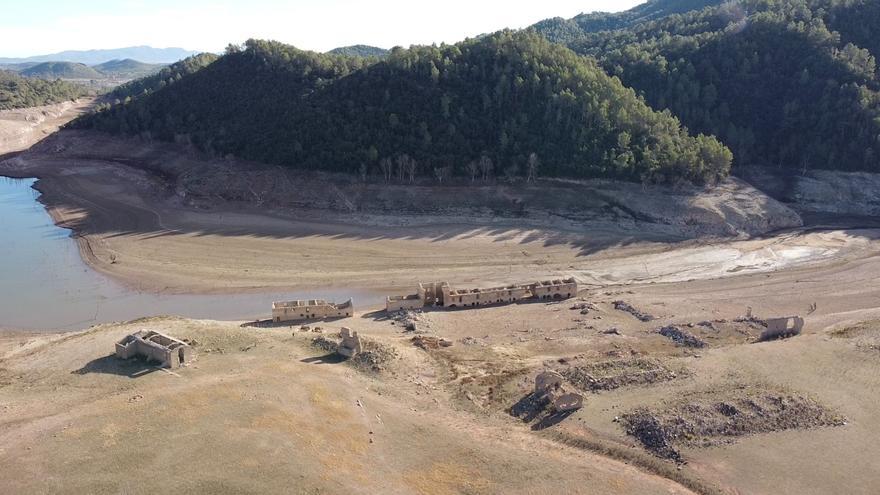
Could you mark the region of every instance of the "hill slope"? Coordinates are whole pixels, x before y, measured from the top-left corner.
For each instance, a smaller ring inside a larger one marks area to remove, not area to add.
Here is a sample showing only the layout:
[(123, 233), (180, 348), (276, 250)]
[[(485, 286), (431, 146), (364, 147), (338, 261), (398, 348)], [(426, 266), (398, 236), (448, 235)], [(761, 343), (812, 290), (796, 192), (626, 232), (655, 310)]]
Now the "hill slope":
[(367, 59), (305, 52), (275, 42), (249, 41), (245, 50), (234, 50), (206, 68), (186, 76), (169, 88), (78, 121), (75, 125), (117, 132), (138, 133), (147, 131), (164, 140), (187, 139), (206, 150), (272, 163), (311, 169), (387, 173), (388, 160), (408, 155), (398, 162), (400, 176), (434, 175), (440, 180), (449, 174), (474, 175), (467, 165), (484, 157), (485, 174), (525, 175), (530, 155), (535, 153), (545, 175), (667, 181), (681, 178), (703, 183), (727, 175), (731, 153), (712, 137), (690, 137), (671, 115), (654, 112), (617, 81), (607, 76), (593, 63), (530, 32), (503, 32), (451, 46), (393, 50), (387, 61), (371, 65)]
[(543, 20), (532, 27), (553, 42), (566, 43), (573, 41), (585, 33), (622, 29), (634, 26), (641, 23), (662, 18), (670, 15), (683, 13), (721, 4), (728, 0), (650, 0), (627, 11), (611, 13), (600, 12), (581, 14), (571, 19), (555, 18)]
[(654, 108), (668, 108), (692, 130), (719, 136), (734, 152), (738, 164), (756, 164), (803, 169), (821, 168), (880, 171), (877, 153), (880, 149), (880, 83), (875, 62), (880, 22), (878, 2), (822, 0), (745, 0), (617, 30), (597, 33), (582, 31), (567, 44), (579, 53), (594, 56), (606, 70), (640, 92)]
[(31, 107), (56, 103), (68, 100), (72, 100), (87, 94), (87, 89), (69, 82), (61, 81), (47, 81), (40, 79), (22, 77), (14, 73), (0, 70), (0, 110), (5, 110)]
[(65, 79), (98, 79), (105, 76), (96, 69), (83, 64), (68, 62), (45, 62), (23, 70), (19, 73), (24, 76), (51, 80), (60, 78)]
[(143, 77), (160, 70), (162, 66), (161, 64), (149, 64), (131, 59), (123, 59), (119, 60), (113, 60), (93, 66), (93, 68), (106, 76), (110, 76), (122, 78), (136, 78)]
[(154, 74), (125, 83), (113, 89), (110, 96), (118, 100), (123, 100), (129, 97), (136, 97), (151, 93), (174, 83), (185, 76), (196, 72), (216, 61), (219, 57), (211, 53), (203, 53), (185, 59), (162, 68)]
[(386, 49), (367, 45), (351, 45), (353, 46), (339, 47), (329, 51), (330, 54), (339, 55), (365, 57), (374, 57), (379, 59), (383, 59), (387, 57), (390, 51)]

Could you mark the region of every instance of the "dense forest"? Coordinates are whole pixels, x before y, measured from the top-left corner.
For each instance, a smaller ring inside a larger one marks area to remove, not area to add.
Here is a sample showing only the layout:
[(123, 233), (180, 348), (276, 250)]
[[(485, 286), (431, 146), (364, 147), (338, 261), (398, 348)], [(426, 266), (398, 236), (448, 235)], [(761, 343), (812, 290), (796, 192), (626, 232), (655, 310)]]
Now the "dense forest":
[(543, 20), (532, 27), (551, 41), (559, 43), (570, 43), (580, 38), (585, 33), (624, 29), (649, 21), (663, 18), (673, 14), (679, 14), (701, 9), (706, 7), (718, 5), (728, 0), (650, 0), (624, 12), (606, 13), (602, 12), (581, 14), (571, 19), (564, 19), (559, 17)]
[(219, 56), (209, 53), (203, 53), (192, 56), (163, 68), (154, 74), (128, 82), (116, 87), (108, 96), (112, 99), (123, 101), (127, 98), (142, 96), (148, 94), (172, 84), (189, 74), (196, 72), (216, 61)]
[(608, 76), (594, 62), (533, 32), (506, 31), (457, 44), (392, 50), (386, 61), (302, 51), (280, 43), (250, 40), (242, 47), (230, 47), (221, 59), (176, 81), (173, 85), (78, 120), (73, 125), (119, 133), (146, 134), (165, 140), (187, 141), (206, 151), (296, 167), (377, 174), (409, 181), (418, 175), (430, 175), (441, 181), (450, 175), (528, 177), (538, 170), (545, 175), (576, 177), (611, 177), (631, 180), (711, 182), (728, 174), (732, 153), (714, 138), (701, 135), (693, 138), (669, 112), (655, 112), (616, 79)]
[[(568, 33), (565, 42), (577, 52), (594, 57), (608, 73), (619, 77), (626, 86), (636, 89), (656, 109), (668, 109), (693, 131), (717, 136), (733, 150), (737, 164), (787, 167), (802, 170), (820, 168), (880, 171), (880, 80), (874, 58), (880, 48), (880, 3), (875, 0), (743, 0), (701, 10), (675, 15), (613, 31)], [(547, 31), (551, 37), (557, 37), (556, 31)]]
[(89, 93), (86, 88), (72, 83), (59, 80), (49, 81), (22, 77), (16, 73), (0, 70), (0, 110), (5, 110), (30, 107), (57, 103), (68, 100), (73, 100)]
[(352, 56), (368, 58), (373, 57), (377, 59), (383, 59), (387, 57), (390, 52), (389, 50), (367, 45), (351, 45), (353, 46), (340, 47), (329, 51), (328, 53), (338, 55)]

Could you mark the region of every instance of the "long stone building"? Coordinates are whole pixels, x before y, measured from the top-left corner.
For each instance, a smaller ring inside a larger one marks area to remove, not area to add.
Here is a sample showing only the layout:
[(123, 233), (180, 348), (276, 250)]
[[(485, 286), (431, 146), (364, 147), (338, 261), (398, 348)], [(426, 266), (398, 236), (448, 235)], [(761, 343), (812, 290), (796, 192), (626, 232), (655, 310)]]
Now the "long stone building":
[(565, 299), (575, 296), (578, 292), (577, 283), (574, 278), (543, 281), (529, 284), (487, 288), (465, 289), (455, 289), (445, 282), (439, 282), (427, 284), (419, 284), (416, 294), (401, 296), (391, 296), (386, 299), (386, 311), (393, 312), (435, 306), (453, 308), (471, 307), (495, 304), (511, 303), (523, 300), (542, 300)]
[(343, 303), (333, 303), (322, 300), (302, 300), (282, 302), (274, 302), (272, 306), (272, 320), (275, 322), (294, 321), (304, 321), (331, 318), (341, 318), (353, 316), (353, 301), (350, 299)]

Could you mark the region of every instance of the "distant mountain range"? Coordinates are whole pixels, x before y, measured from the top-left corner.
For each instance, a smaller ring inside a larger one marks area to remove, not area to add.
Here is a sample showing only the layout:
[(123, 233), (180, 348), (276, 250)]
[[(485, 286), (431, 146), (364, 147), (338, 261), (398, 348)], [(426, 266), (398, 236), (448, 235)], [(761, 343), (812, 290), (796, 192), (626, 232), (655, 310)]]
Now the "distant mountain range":
[(149, 64), (166, 64), (173, 63), (198, 53), (194, 51), (186, 50), (182, 48), (155, 48), (147, 46), (138, 46), (114, 49), (102, 49), (79, 51), (66, 51), (58, 53), (20, 58), (0, 58), (0, 64), (14, 64), (52, 62), (70, 62), (91, 65), (101, 64), (114, 60), (132, 59)]

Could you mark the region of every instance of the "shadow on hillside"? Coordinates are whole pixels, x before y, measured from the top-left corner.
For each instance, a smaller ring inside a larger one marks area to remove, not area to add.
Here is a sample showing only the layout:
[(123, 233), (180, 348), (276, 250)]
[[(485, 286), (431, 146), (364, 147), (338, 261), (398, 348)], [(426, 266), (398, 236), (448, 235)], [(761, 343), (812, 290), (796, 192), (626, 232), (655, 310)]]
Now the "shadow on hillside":
[(71, 374), (84, 375), (96, 373), (97, 374), (106, 374), (124, 376), (131, 378), (137, 378), (159, 370), (157, 366), (140, 357), (125, 360), (118, 358), (114, 353), (91, 361), (79, 369), (72, 371)]
[(299, 361), (307, 364), (339, 364), (349, 359), (334, 352), (321, 356), (305, 358)]

